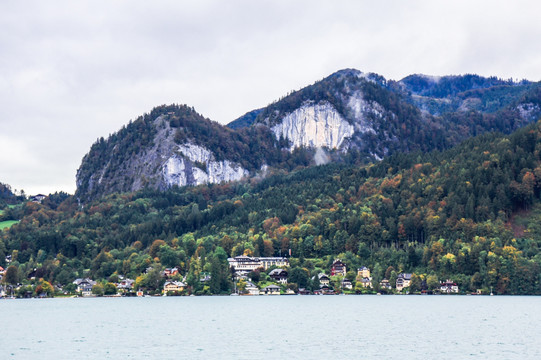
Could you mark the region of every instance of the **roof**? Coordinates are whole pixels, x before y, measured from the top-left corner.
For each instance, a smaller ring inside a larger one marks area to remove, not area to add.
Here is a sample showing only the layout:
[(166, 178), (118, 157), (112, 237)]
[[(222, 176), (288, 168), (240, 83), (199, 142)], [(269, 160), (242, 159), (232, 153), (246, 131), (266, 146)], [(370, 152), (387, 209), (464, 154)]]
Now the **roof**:
[(257, 288), (257, 286), (253, 283), (250, 281), (246, 281), (246, 288)]
[(278, 276), (282, 275), (283, 276), (287, 276), (287, 272), (285, 270), (281, 269), (273, 269), (270, 273), (269, 271), (269, 276)]
[(264, 288), (265, 289), (270, 289), (268, 290), (275, 289), (280, 289), (280, 286), (276, 285), (270, 285)]
[(401, 278), (405, 280), (411, 280), (412, 274), (413, 273), (402, 273), (398, 275), (398, 278)]
[(74, 281), (73, 280), (73, 284), (79, 285), (83, 283), (87, 283), (93, 285), (97, 284), (96, 283), (96, 281), (94, 281), (88, 278), (79, 278)]
[(284, 261), (288, 262), (288, 259), (285, 257), (260, 257), (259, 260), (264, 261)]
[(250, 257), (242, 255), (232, 258), (228, 258), (228, 262), (235, 262), (233, 261), (240, 262), (259, 262), (259, 258), (254, 257)]

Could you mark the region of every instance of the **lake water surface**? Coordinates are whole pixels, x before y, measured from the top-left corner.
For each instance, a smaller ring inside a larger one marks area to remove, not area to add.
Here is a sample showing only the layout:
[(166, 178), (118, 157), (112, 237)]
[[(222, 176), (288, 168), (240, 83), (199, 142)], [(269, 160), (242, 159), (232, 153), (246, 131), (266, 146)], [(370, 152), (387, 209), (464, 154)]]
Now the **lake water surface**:
[(298, 359), (302, 358), (367, 359), (460, 359), (467, 358), (490, 359), (541, 359), (541, 297), (465, 296), (244, 296), (238, 297), (175, 297), (0, 300), (2, 331), (0, 338), (0, 359), (174, 359)]

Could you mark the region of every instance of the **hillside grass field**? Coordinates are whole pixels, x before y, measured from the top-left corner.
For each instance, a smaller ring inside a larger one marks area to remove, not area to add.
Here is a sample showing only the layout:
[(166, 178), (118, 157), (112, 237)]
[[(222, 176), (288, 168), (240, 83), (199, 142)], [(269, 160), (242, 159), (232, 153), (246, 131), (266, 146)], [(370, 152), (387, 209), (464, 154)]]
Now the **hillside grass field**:
[[(6, 221), (0, 222), (0, 230), (2, 230), (6, 228), (8, 228), (17, 223), (19, 222), (14, 220), (8, 220), (10, 221)], [(0, 214), (1, 216), (1, 212)]]

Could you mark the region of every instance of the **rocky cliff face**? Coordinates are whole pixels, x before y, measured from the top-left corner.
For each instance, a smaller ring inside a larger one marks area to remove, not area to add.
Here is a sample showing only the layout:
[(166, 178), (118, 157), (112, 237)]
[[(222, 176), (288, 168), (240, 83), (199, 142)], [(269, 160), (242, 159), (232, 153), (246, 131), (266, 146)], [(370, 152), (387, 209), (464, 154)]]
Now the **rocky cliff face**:
[(240, 180), (244, 177), (249, 175), (249, 171), (243, 168), (239, 165), (228, 160), (217, 161), (211, 152), (203, 147), (193, 144), (189, 143), (177, 146), (175, 154), (168, 158), (161, 167), (161, 171), (164, 181), (167, 186), (174, 186), (197, 185), (207, 183), (217, 183)]
[(300, 146), (309, 147), (326, 147), (330, 149), (336, 149), (340, 148), (346, 138), (352, 137), (355, 128), (345, 120), (330, 103), (325, 102), (321, 104), (306, 104), (284, 117), (280, 123), (271, 128), (277, 138), (282, 137), (289, 140), (291, 144), (290, 150)]
[[(271, 111), (258, 110), (256, 117), (251, 119), (252, 123), (263, 123), (270, 127), (277, 138), (283, 138), (289, 141), (289, 151), (299, 147), (336, 149), (346, 151), (366, 133), (375, 133), (373, 119), (370, 115), (382, 115), (381, 105), (374, 101), (365, 101), (362, 89), (366, 83), (376, 84), (377, 77), (370, 74), (366, 74), (354, 69), (348, 69), (336, 73), (318, 83), (291, 95), (279, 102), (270, 106)], [(246, 118), (249, 113), (241, 119), (234, 122), (235, 127)]]
[[(175, 119), (175, 113), (159, 114), (154, 120), (150, 115), (133, 123), (108, 139), (99, 141), (85, 157), (77, 173), (77, 194), (84, 201), (112, 192), (128, 192), (135, 191), (148, 187), (156, 189), (164, 189), (175, 186), (198, 185), (208, 183), (218, 183), (239, 180), (249, 175), (249, 171), (236, 162), (228, 159), (217, 159), (214, 153), (206, 147), (196, 144), (188, 137), (179, 139), (179, 135), (188, 132), (185, 128), (171, 126)], [(147, 141), (134, 144), (132, 137), (138, 136), (141, 131), (150, 136)], [(202, 118), (195, 120), (206, 124), (208, 120)], [(134, 127), (140, 127), (137, 131)]]

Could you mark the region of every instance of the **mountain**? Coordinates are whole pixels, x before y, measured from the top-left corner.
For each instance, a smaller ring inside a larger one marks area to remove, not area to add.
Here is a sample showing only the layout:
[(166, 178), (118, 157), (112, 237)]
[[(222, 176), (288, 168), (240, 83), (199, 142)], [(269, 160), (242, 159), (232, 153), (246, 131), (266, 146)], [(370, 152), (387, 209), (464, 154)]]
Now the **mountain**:
[[(119, 275), (136, 280), (138, 287), (159, 293), (164, 281), (160, 275), (164, 268), (176, 267), (185, 278), (191, 293), (204, 294), (228, 292), (234, 286), (227, 281), (218, 286), (201, 282), (210, 272), (212, 279), (222, 281), (228, 272), (227, 257), (245, 254), (256, 256), (279, 256), (291, 252), (288, 286), (319, 288), (308, 279), (328, 269), (335, 258), (340, 258), (351, 270), (365, 265), (371, 269), (375, 287), (383, 277), (392, 280), (401, 272), (414, 273), (416, 278), (409, 290), (420, 291), (423, 279), (430, 289), (439, 286), (439, 281), (450, 279), (467, 293), (481, 289), (501, 294), (541, 294), (541, 226), (541, 121), (506, 135), (493, 133), (471, 138), (448, 150), (409, 154), (397, 153), (373, 164), (362, 166), (338, 163), (300, 169), (288, 173), (272, 174), (259, 181), (201, 185), (196, 187), (175, 187), (164, 190), (145, 189), (134, 193), (112, 194), (95, 200), (83, 207), (78, 206), (75, 196), (65, 199), (55, 209), (47, 204), (26, 203), (13, 208), (13, 212), (20, 214), (19, 223), (0, 233), (0, 266), (5, 267), (3, 255), (12, 254), (12, 262), (26, 283), (42, 278), (50, 283), (65, 285), (79, 277), (88, 276), (101, 282), (118, 280)], [(260, 287), (268, 286), (266, 274), (251, 274)], [(354, 282), (356, 273), (348, 274)], [(198, 124), (207, 122), (195, 117)]]
[(77, 197), (84, 202), (110, 193), (135, 191), (146, 187), (163, 190), (175, 186), (233, 181), (285, 170), (333, 161), (355, 163), (379, 160), (398, 152), (442, 150), (454, 146), (469, 137), (492, 131), (509, 133), (537, 119), (541, 113), (541, 95), (540, 84), (523, 81), (519, 83), (471, 75), (436, 78), (419, 75), (413, 75), (397, 82), (372, 73), (367, 74), (353, 69), (345, 69), (300, 90), (292, 93), (262, 109), (254, 110), (225, 126), (205, 118), (186, 105), (160, 106), (127, 125), (107, 139), (99, 139), (84, 158), (77, 173)]
[(102, 138), (95, 143), (83, 160), (77, 174), (77, 196), (84, 200), (110, 193), (134, 191), (147, 187), (158, 189), (166, 189), (172, 186), (180, 186), (238, 180), (261, 168), (264, 163), (272, 160), (274, 156), (281, 156), (270, 131), (261, 127), (256, 127), (235, 131), (203, 117), (192, 108), (184, 105), (171, 105), (158, 107), (122, 128), (119, 132), (112, 135), (106, 140)]
[(438, 77), (415, 74), (403, 79), (396, 84), (399, 90), (407, 92), (411, 97), (410, 101), (422, 109), (434, 115), (439, 115), (446, 112), (461, 110), (475, 110), (487, 113), (495, 111), (517, 100), (528, 90), (538, 86), (526, 80), (515, 83), (512, 79), (504, 80), (494, 77), (487, 78), (471, 74), (459, 76), (448, 76)]

